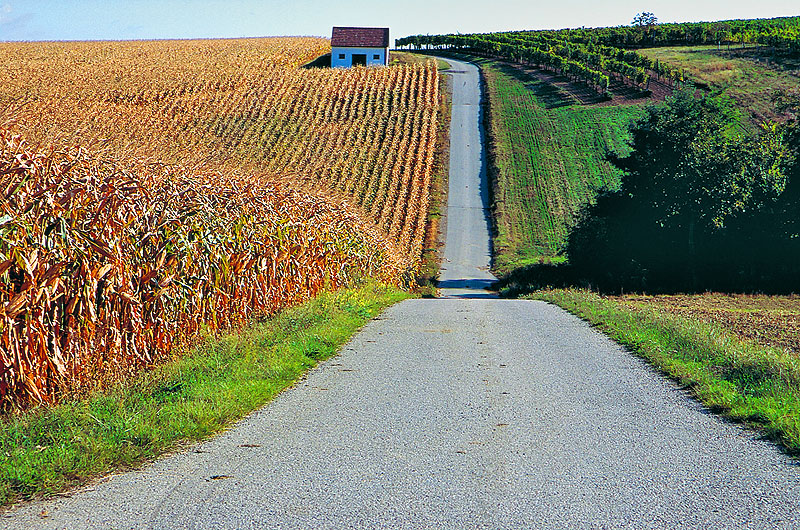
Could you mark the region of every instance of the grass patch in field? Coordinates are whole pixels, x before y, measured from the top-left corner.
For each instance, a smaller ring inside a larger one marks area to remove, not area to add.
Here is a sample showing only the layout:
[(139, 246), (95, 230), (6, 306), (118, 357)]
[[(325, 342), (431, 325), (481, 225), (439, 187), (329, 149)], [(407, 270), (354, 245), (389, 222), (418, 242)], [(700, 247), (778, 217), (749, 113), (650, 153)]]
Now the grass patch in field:
[(523, 264), (554, 260), (565, 243), (569, 228), (583, 205), (592, 200), (600, 188), (619, 186), (620, 173), (605, 158), (607, 153), (627, 154), (628, 127), (642, 112), (642, 105), (579, 105), (561, 89), (499, 61), (479, 60), (488, 98), (487, 129), (492, 167), (494, 214), (496, 226), (494, 269), (503, 274)]
[(721, 89), (736, 102), (737, 107), (750, 114), (752, 120), (757, 123), (767, 119), (775, 119), (779, 117), (771, 100), (776, 91), (797, 88), (800, 79), (800, 59), (783, 54), (776, 54), (766, 47), (757, 48), (751, 47), (743, 49), (737, 46), (732, 46), (729, 52), (724, 45), (720, 51), (714, 46), (691, 46), (641, 49), (640, 53), (670, 65), (685, 69), (690, 79), (712, 89)]
[(443, 59), (433, 56), (420, 53), (401, 51), (391, 51), (389, 65), (410, 64), (423, 64), (429, 60), (432, 59), (436, 61), (438, 70), (443, 71), (450, 69), (450, 64)]
[(547, 290), (534, 293), (527, 297), (554, 303), (589, 322), (651, 363), (660, 370), (691, 390), (695, 396), (712, 409), (732, 419), (757, 426), (770, 438), (780, 442), (791, 454), (800, 454), (800, 358), (793, 354), (742, 339), (719, 325), (681, 316), (644, 305), (633, 310), (618, 299), (603, 298), (589, 291), (575, 290)]
[(368, 320), (389, 305), (408, 297), (404, 292), (371, 281), (357, 288), (328, 293), (235, 334), (207, 340), (183, 358), (142, 375), (139, 379), (109, 392), (80, 401), (30, 411), (0, 419), (0, 504), (61, 491), (113, 470), (138, 465), (185, 443), (208, 437), (266, 403), (320, 361), (331, 356)]

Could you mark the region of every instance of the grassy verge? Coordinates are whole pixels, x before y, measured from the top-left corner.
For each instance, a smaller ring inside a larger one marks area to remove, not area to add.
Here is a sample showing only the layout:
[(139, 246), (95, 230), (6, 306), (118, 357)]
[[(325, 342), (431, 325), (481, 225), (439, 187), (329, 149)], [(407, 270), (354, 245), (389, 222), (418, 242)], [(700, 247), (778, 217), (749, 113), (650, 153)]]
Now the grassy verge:
[(481, 67), (487, 95), (487, 130), (496, 227), (494, 269), (504, 274), (515, 268), (542, 261), (559, 262), (558, 254), (564, 244), (571, 224), (582, 206), (593, 199), (600, 188), (618, 186), (620, 174), (605, 158), (608, 151), (622, 155), (627, 152), (628, 124), (642, 113), (641, 105), (576, 104), (576, 98), (563, 89), (500, 61), (476, 60)]
[(323, 359), (330, 357), (357, 329), (387, 306), (407, 297), (407, 293), (369, 282), (357, 288), (327, 294), (235, 334), (205, 341), (181, 359), (142, 375), (139, 379), (102, 395), (53, 407), (34, 410), (0, 420), (0, 504), (61, 491), (113, 470), (138, 465), (185, 443), (209, 437), (267, 402)]
[(623, 306), (636, 310), (645, 307), (671, 313), (681, 318), (706, 322), (719, 326), (743, 340), (752, 341), (762, 346), (780, 349), (800, 358), (800, 295), (778, 295), (719, 293), (708, 292), (694, 295), (642, 295), (644, 294), (613, 296), (608, 298)]
[(767, 347), (740, 338), (720, 326), (645, 307), (634, 310), (614, 300), (603, 298), (591, 292), (576, 290), (537, 291), (528, 297), (554, 303), (589, 322), (651, 363), (660, 370), (691, 390), (694, 395), (713, 410), (731, 419), (759, 427), (766, 436), (779, 442), (792, 454), (800, 454), (800, 358), (781, 350)]

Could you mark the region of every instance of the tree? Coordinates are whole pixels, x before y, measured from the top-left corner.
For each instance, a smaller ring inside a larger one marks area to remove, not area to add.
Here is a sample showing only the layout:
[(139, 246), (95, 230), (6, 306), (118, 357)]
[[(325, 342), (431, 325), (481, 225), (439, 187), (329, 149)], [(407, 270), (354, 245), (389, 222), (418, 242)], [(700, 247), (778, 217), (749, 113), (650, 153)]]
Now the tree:
[(632, 20), (631, 25), (639, 27), (650, 28), (658, 24), (658, 18), (651, 12), (642, 12), (636, 14)]
[(653, 29), (658, 23), (657, 17), (651, 12), (643, 12), (635, 15), (631, 23), (634, 26), (640, 28), (642, 34), (641, 39), (643, 42), (648, 34), (651, 36), (651, 41), (655, 43), (655, 33)]
[(677, 90), (662, 106), (650, 108), (632, 131), (632, 154), (623, 158), (612, 158), (612, 163), (625, 172), (619, 191), (606, 192), (588, 212), (570, 237), (568, 248), (570, 262), (590, 275), (592, 267), (624, 272), (626, 278), (637, 277), (651, 281), (657, 276), (659, 284), (692, 290), (700, 286), (697, 275), (699, 257), (725, 266), (724, 260), (710, 251), (731, 218), (751, 213), (774, 201), (784, 190), (787, 153), (781, 128), (768, 127), (758, 136), (746, 136), (739, 132), (739, 116), (729, 99), (719, 95), (698, 97), (694, 90)]
[(730, 41), (732, 33), (732, 30), (730, 25), (724, 22), (720, 22), (713, 25), (712, 28), (713, 33), (718, 46), (718, 50), (721, 50), (721, 44), (724, 42), (728, 44), (728, 49), (730, 49)]

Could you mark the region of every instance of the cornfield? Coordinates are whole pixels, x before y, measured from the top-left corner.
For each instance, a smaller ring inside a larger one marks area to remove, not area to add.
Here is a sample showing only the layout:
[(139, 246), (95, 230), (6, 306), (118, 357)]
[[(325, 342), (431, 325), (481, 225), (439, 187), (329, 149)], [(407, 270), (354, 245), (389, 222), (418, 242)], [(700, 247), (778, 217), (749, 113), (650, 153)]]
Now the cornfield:
[(296, 67), (329, 49), (326, 39), (283, 38), (206, 41), (0, 44), (0, 61), (9, 74), (0, 91), (0, 400), (3, 408), (55, 402), (62, 396), (101, 387), (167, 359), (176, 344), (196, 336), (201, 329), (221, 330), (302, 301), (326, 287), (337, 288), (360, 276), (373, 276), (399, 285), (412, 279), (422, 250), (437, 118), (438, 80), (435, 64), (348, 70), (309, 70)]

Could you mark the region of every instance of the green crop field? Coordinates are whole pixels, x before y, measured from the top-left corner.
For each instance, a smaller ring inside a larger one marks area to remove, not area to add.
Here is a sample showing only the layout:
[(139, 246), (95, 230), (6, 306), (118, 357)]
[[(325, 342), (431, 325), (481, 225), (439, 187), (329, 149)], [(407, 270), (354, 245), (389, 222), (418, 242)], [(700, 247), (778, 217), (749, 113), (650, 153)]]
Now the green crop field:
[(582, 105), (567, 91), (503, 62), (485, 60), (480, 62), (486, 84), (489, 108), (489, 132), (493, 164), (495, 215), (497, 230), (495, 242), (495, 268), (501, 272), (536, 261), (557, 261), (571, 224), (582, 206), (593, 198), (601, 187), (616, 187), (620, 174), (605, 158), (608, 152), (624, 155), (627, 151), (628, 126), (642, 111), (641, 105)]

